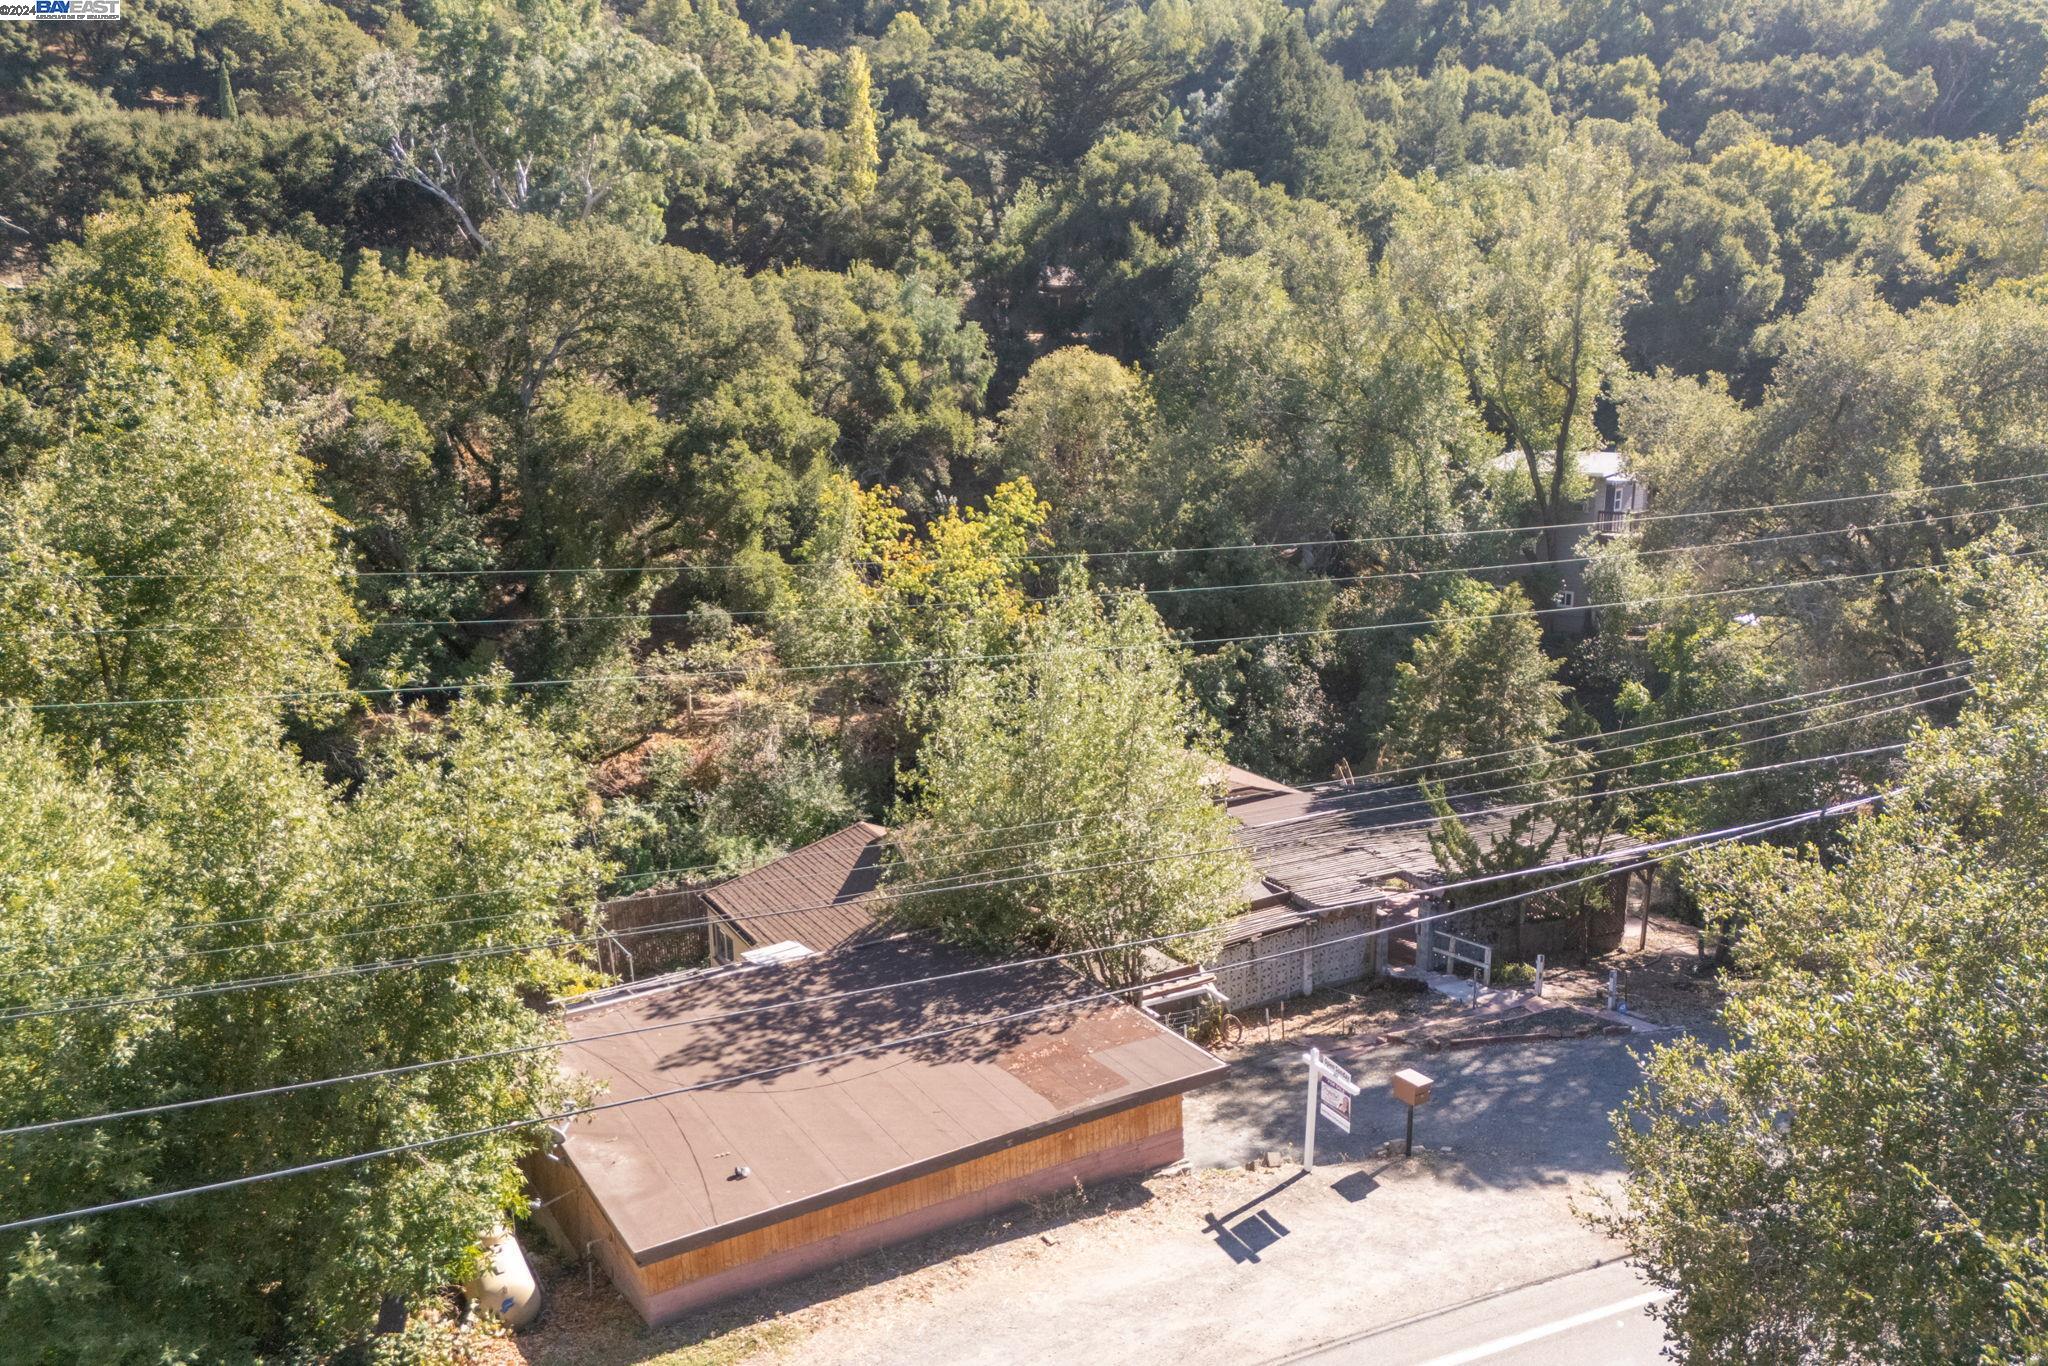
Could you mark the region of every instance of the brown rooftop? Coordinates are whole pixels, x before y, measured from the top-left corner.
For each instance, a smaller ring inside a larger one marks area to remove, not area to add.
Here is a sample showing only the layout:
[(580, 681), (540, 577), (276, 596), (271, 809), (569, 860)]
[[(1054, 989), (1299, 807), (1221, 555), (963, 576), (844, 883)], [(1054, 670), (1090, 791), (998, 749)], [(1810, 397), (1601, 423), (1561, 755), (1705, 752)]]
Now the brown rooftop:
[[(1230, 807), (1240, 826), (1239, 835), (1262, 881), (1295, 906), (1311, 910), (1368, 901), (1412, 887), (1425, 887), (1444, 879), (1429, 836), (1438, 828), (1419, 789), (1411, 784), (1388, 784), (1312, 792), (1299, 791)], [(1506, 835), (1514, 814), (1455, 798), (1451, 800), (1465, 826), (1483, 849)], [(1532, 832), (1538, 839), (1548, 833), (1549, 825), (1539, 816)], [(1625, 840), (1609, 847), (1631, 848)]]
[(868, 934), (876, 926), (875, 900), (880, 889), (887, 829), (863, 820), (798, 849), (755, 870), (708, 889), (702, 896), (712, 910), (724, 918), (749, 948), (795, 941), (820, 954)]
[(1213, 765), (1209, 772), (1211, 780), (1220, 784), (1223, 790), (1225, 805), (1233, 807), (1248, 801), (1257, 801), (1276, 796), (1304, 796), (1301, 790), (1236, 766), (1220, 762)]
[[(819, 1003), (817, 998), (985, 967), (984, 961), (918, 936), (898, 935), (787, 964), (726, 967), (682, 976), (661, 989), (602, 997), (567, 1014), (566, 1066), (608, 1085), (607, 1099), (644, 1095), (967, 1025), (966, 1030), (609, 1110), (575, 1120), (564, 1151), (636, 1261), (644, 1264), (1095, 1118), (1206, 1084), (1225, 1070), (1212, 1056), (1131, 1007), (1105, 1000), (1001, 1023), (983, 1022), (1099, 991), (1082, 976), (1052, 964), (1011, 967)], [(672, 1021), (676, 1026), (620, 1039), (592, 1037)], [(761, 1013), (692, 1024), (694, 1018), (765, 1006)]]

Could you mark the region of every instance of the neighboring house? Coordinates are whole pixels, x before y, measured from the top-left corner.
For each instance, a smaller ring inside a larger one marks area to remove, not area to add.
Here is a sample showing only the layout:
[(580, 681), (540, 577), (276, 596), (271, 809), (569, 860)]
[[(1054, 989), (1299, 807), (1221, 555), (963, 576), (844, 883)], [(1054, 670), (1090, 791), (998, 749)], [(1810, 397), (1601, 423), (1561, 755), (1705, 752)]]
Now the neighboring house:
[[(1419, 946), (1426, 955), (1431, 941), (1457, 927), (1450, 922), (1409, 925), (1444, 908), (1431, 889), (1446, 880), (1431, 845), (1430, 809), (1414, 784), (1358, 784), (1310, 793), (1231, 768), (1225, 775), (1225, 803), (1258, 875), (1243, 912), (1225, 928), (1222, 946), (1209, 963), (1219, 988), (1237, 1008), (1261, 1005), (1414, 963)], [(1587, 948), (1609, 948), (1619, 941), (1629, 873), (1610, 878), (1609, 912), (1585, 930)], [(1483, 847), (1506, 834), (1513, 816), (1473, 804), (1460, 812), (1467, 829)], [(1512, 948), (1528, 953), (1582, 946), (1567, 932), (1544, 924)]]
[(709, 956), (714, 963), (735, 963), (751, 952), (773, 950), (779, 945), (794, 943), (814, 953), (827, 952), (871, 933), (876, 923), (873, 902), (880, 891), (886, 828), (863, 820), (798, 849), (748, 873), (711, 887), (701, 894), (706, 913)]
[(1181, 1095), (1222, 1076), (1223, 1064), (1144, 1013), (1111, 1000), (1023, 1015), (1094, 989), (1071, 970), (1045, 963), (973, 973), (984, 961), (916, 935), (890, 935), (782, 963), (716, 967), (598, 993), (566, 1005), (564, 1066), (605, 1086), (604, 1098), (660, 1097), (575, 1118), (551, 1152), (526, 1160), (540, 1221), (577, 1256), (595, 1255), (648, 1323), (666, 1322), (699, 1306), (1042, 1195), (1166, 1166), (1183, 1156)]
[[(1647, 489), (1628, 469), (1625, 455), (1613, 450), (1580, 452), (1578, 472), (1592, 484), (1591, 490), (1578, 506), (1578, 520), (1583, 529), (1573, 536), (1574, 545), (1589, 532), (1605, 540), (1629, 531), (1636, 517), (1647, 509)], [(1575, 558), (1560, 568), (1561, 585), (1554, 605), (1562, 607), (1584, 607), (1583, 611), (1557, 614), (1549, 619), (1552, 629), (1570, 635), (1590, 635), (1594, 628), (1594, 612), (1586, 605), (1585, 559)]]
[[(1577, 455), (1577, 473), (1591, 488), (1566, 520), (1573, 528), (1564, 541), (1574, 546), (1588, 534), (1608, 538), (1625, 533), (1648, 506), (1647, 486), (1629, 469), (1626, 455), (1615, 450), (1587, 450)], [(1561, 583), (1551, 603), (1538, 606), (1585, 610), (1552, 612), (1543, 619), (1546, 630), (1575, 637), (1590, 634), (1594, 628), (1594, 612), (1586, 606), (1585, 559), (1575, 558), (1555, 568)], [(1526, 469), (1521, 451), (1511, 449), (1496, 460), (1498, 468), (1519, 472)]]

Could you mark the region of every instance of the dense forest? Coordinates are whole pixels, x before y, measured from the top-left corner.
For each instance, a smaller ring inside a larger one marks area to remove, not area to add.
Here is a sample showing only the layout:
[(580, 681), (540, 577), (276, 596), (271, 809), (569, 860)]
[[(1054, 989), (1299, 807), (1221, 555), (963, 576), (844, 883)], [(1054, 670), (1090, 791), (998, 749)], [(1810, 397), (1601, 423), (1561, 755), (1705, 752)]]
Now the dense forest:
[[(1868, 789), (1918, 716), (1953, 717), (1960, 691), (1920, 705), (1927, 675), (1956, 676), (1971, 627), (1942, 567), (2032, 554), (2048, 510), (2048, 5), (2039, 0), (1313, 0), (628, 0), (130, 0), (120, 23), (0, 24), (0, 958), (0, 1120), (20, 1124), (548, 1038), (527, 1000), (602, 978), (583, 932), (603, 896), (732, 874), (864, 816), (900, 830), (901, 876), (930, 881), (1018, 866), (1014, 828), (1040, 826), (1032, 866), (1086, 870), (1127, 849), (1228, 844), (1202, 775), (1215, 757), (1294, 783), (1427, 767), (1453, 789), (1547, 791), (1755, 769), (1737, 780), (1643, 791), (1561, 837), (1707, 829)], [(47, 1360), (213, 1360), (349, 1341), (379, 1299), (446, 1283), (517, 1192), (515, 1129), (407, 1161), (9, 1234), (0, 1330)], [(27, 1215), (505, 1123), (571, 1098), (543, 1055), (511, 1064), (300, 1094), (259, 1110), (147, 1117), (0, 1144), (0, 1214)], [(988, 942), (1086, 943), (1104, 896), (1138, 896), (1149, 926), (1214, 923), (1244, 872), (1221, 852), (1151, 871), (1140, 896), (1098, 874), (933, 902), (938, 929)], [(1585, 451), (1615, 450), (1650, 500), (1628, 535), (1581, 539)], [(1878, 701), (1746, 741), (1656, 726), (1782, 698)], [(1577, 630), (1557, 594), (1580, 558), (1595, 630)], [(369, 959), (476, 952), (429, 971), (353, 972)], [(220, 989), (256, 974), (299, 974), (293, 992)], [(1572, 742), (1621, 726), (1644, 738), (1592, 752)]]

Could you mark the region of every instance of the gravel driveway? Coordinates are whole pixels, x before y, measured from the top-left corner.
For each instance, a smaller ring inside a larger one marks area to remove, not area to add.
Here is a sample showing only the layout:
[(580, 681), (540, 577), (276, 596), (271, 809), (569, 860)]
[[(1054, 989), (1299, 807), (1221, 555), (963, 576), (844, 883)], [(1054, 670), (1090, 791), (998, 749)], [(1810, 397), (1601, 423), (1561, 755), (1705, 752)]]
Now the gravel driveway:
[[(1350, 1071), (1363, 1093), (1353, 1101), (1353, 1134), (1345, 1136), (1326, 1123), (1318, 1127), (1318, 1163), (1362, 1162), (1387, 1140), (1402, 1136), (1406, 1109), (1389, 1095), (1388, 1080), (1398, 1068), (1413, 1067), (1436, 1079), (1435, 1099), (1416, 1113), (1418, 1145), (1455, 1154), (1473, 1181), (1503, 1189), (1611, 1169), (1609, 1116), (1639, 1079), (1639, 1040), (1586, 1039), (1459, 1049), (1430, 1054), (1401, 1049), (1353, 1049), (1339, 1041), (1311, 1040)], [(1287, 1041), (1237, 1051), (1226, 1079), (1185, 1098), (1188, 1159), (1196, 1167), (1233, 1166), (1278, 1149), (1289, 1163), (1299, 1162), (1307, 1069), (1302, 1059), (1307, 1043)]]

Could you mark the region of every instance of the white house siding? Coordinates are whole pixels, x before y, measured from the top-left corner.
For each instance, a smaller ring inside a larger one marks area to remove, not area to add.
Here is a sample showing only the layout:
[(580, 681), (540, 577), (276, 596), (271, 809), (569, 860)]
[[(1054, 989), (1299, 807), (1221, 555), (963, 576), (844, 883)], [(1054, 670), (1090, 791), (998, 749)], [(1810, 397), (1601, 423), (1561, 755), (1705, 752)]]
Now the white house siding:
[(1219, 989), (1229, 998), (1233, 1010), (1257, 1007), (1306, 994), (1310, 990), (1358, 981), (1374, 971), (1374, 939), (1358, 937), (1373, 926), (1371, 911), (1354, 911), (1324, 916), (1226, 945), (1212, 961)]
[(1314, 980), (1317, 986), (1347, 983), (1359, 980), (1371, 973), (1373, 939), (1359, 937), (1373, 926), (1370, 912), (1354, 912), (1320, 918), (1313, 926), (1317, 945), (1313, 953)]

